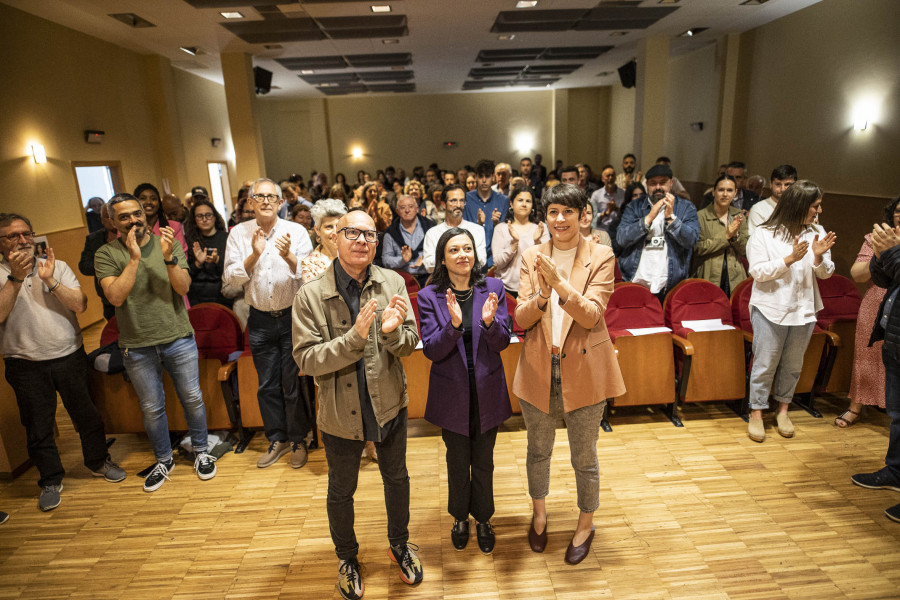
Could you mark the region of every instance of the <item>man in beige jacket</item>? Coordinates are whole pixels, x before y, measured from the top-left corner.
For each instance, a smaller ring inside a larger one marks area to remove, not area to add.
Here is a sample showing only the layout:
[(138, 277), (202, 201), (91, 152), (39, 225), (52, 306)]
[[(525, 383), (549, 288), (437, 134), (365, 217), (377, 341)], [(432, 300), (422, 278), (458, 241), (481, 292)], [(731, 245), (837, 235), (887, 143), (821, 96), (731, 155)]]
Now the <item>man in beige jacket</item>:
[(408, 544), (409, 500), (409, 478), (406, 466), (407, 408), (406, 378), (400, 358), (411, 354), (419, 340), (403, 278), (395, 272), (372, 265), (378, 241), (374, 220), (363, 211), (352, 211), (339, 220), (336, 234), (337, 258), (320, 277), (303, 285), (293, 301), (293, 355), (301, 371), (314, 377), (318, 390), (319, 408), (317, 418), (325, 447), (329, 470), (327, 506), (331, 535), (340, 562), (338, 586), (343, 599), (355, 600), (362, 597), (364, 588), (357, 558), (359, 546), (354, 531), (353, 495), (356, 491), (361, 454), (366, 441), (373, 441), (378, 451), (378, 465), (384, 482), (391, 559), (399, 564), (401, 580), (411, 585), (422, 581), (423, 570), (414, 545)]

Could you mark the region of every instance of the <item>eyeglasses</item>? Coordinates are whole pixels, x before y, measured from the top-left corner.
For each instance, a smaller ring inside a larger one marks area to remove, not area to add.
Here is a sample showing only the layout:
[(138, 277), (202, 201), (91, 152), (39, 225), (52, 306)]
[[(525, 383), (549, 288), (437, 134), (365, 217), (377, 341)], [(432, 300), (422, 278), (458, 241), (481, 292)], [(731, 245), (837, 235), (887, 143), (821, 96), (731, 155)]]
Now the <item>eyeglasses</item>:
[(280, 198), (277, 194), (255, 194), (250, 196), (251, 199), (260, 204), (271, 204), (273, 205), (277, 203)]
[(11, 242), (15, 242), (21, 237), (25, 239), (26, 241), (33, 240), (35, 235), (35, 231), (27, 231), (23, 232), (12, 233), (2, 236)]
[(199, 214), (195, 214), (195, 218), (198, 219), (205, 220), (210, 219), (214, 219), (214, 214), (212, 213), (197, 213)]
[(346, 227), (339, 230), (338, 233), (342, 232), (347, 239), (353, 241), (357, 240), (362, 234), (366, 243), (377, 243), (377, 232), (374, 230), (363, 230), (350, 227)]

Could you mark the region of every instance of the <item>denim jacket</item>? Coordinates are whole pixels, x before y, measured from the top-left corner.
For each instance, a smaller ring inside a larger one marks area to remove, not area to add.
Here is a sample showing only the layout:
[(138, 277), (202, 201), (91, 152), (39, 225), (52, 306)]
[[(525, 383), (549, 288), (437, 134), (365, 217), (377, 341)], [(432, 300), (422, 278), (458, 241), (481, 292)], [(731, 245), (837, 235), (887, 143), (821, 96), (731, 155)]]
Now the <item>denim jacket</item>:
[[(699, 238), (700, 231), (696, 207), (690, 200), (676, 196), (673, 214), (675, 218), (665, 228), (665, 237), (667, 245), (668, 263), (668, 277), (667, 290), (689, 276), (692, 251)], [(625, 208), (616, 233), (616, 242), (621, 248), (619, 259), (619, 266), (625, 280), (629, 281), (633, 279), (638, 267), (646, 238), (649, 231), (645, 224), (645, 217), (650, 213), (651, 205), (648, 195), (643, 195), (639, 199), (629, 203)]]

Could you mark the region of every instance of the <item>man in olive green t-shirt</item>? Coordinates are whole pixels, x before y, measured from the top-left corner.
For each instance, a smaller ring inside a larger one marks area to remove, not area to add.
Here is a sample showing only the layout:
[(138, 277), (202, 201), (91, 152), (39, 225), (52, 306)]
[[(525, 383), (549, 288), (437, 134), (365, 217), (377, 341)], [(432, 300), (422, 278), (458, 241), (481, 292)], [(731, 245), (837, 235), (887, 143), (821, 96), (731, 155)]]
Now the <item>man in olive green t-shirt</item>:
[(190, 286), (189, 268), (180, 244), (174, 242), (174, 231), (168, 227), (162, 228), (160, 237), (153, 235), (148, 228), (142, 206), (132, 194), (114, 195), (108, 206), (121, 237), (99, 248), (95, 256), (95, 273), (107, 298), (115, 307), (119, 333), (118, 343), (123, 352), (125, 368), (139, 398), (145, 429), (152, 443), (157, 464), (146, 477), (144, 491), (153, 492), (168, 479), (174, 463), (165, 408), (165, 395), (161, 375), (163, 367), (170, 374), (183, 407), (195, 455), (194, 469), (201, 480), (211, 479), (216, 473), (215, 459), (208, 453), (206, 414), (199, 382), (198, 353), (183, 297)]

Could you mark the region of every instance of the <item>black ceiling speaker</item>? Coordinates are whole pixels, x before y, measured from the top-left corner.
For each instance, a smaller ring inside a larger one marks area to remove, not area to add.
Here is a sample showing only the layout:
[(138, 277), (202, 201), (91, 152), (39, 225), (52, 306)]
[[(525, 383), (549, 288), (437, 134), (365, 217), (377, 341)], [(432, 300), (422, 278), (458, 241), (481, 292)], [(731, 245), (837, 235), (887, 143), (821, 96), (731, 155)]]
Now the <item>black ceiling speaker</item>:
[(618, 71), (622, 85), (626, 88), (631, 88), (635, 86), (636, 78), (636, 62), (632, 60), (619, 68)]
[(257, 66), (253, 67), (255, 82), (256, 93), (260, 95), (266, 94), (270, 92), (273, 72)]

